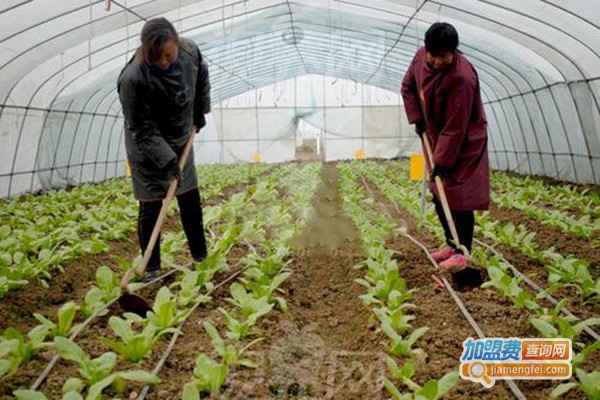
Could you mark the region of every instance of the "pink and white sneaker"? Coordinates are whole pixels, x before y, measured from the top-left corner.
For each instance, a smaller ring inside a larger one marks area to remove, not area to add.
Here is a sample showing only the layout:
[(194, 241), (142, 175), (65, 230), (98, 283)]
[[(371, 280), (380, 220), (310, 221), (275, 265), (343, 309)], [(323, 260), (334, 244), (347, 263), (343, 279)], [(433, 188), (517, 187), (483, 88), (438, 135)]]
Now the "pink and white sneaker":
[(468, 258), (466, 257), (462, 254), (455, 254), (451, 256), (451, 257), (439, 264), (440, 268), (450, 269), (455, 268), (462, 268), (467, 266), (468, 264)]
[(435, 261), (439, 263), (448, 259), (455, 255), (455, 251), (451, 246), (447, 246), (431, 254), (432, 257)]

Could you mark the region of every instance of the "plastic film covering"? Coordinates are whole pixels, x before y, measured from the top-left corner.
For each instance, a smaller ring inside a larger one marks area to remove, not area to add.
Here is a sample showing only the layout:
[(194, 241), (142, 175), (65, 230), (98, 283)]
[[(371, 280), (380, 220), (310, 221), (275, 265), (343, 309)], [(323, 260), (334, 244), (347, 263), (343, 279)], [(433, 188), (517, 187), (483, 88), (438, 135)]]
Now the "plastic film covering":
[[(5, 0), (0, 3), (0, 162), (0, 197), (88, 182), (97, 182), (126, 173), (122, 117), (115, 84), (118, 74), (138, 46), (140, 29), (147, 19), (162, 15), (171, 20), (181, 34), (196, 41), (210, 65), (213, 106), (208, 128), (196, 139), (197, 162), (252, 162), (258, 153), (262, 162), (288, 161), (295, 157), (299, 126), (309, 124), (318, 130), (323, 159), (351, 158), (359, 148), (368, 157), (395, 157), (419, 149), (397, 97), (400, 82), (430, 23), (441, 20), (454, 24), (459, 32), (462, 50), (478, 70), (489, 124), (491, 165), (495, 168), (585, 183), (600, 184), (600, 2), (593, 0), (478, 0), (321, 0), (289, 1), (261, 0), (68, 0), (53, 2), (42, 0)], [(234, 98), (255, 99), (250, 103), (234, 105)], [(321, 85), (301, 84), (307, 80), (318, 81), (320, 76)]]

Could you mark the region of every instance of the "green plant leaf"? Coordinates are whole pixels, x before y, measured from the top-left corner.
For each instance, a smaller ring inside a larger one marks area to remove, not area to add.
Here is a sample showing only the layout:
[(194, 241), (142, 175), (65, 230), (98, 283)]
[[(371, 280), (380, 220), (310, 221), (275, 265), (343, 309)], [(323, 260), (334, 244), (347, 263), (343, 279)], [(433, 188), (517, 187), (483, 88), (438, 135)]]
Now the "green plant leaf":
[(558, 385), (550, 394), (551, 399), (555, 399), (560, 397), (572, 389), (578, 386), (578, 384), (573, 382), (569, 382), (571, 383), (566, 383)]
[(64, 395), (62, 400), (84, 400), (83, 396), (79, 393), (75, 391), (72, 391), (68, 392)]
[(402, 400), (406, 399), (406, 395), (405, 397), (398, 389), (388, 378), (384, 378), (384, 386), (390, 395), (396, 400)]
[(77, 378), (71, 377), (64, 383), (62, 390), (63, 394), (68, 394), (66, 393), (73, 392), (80, 393), (84, 390), (85, 386), (85, 384), (81, 379)]
[(89, 358), (85, 352), (75, 343), (71, 340), (63, 337), (55, 337), (54, 340), (57, 352), (61, 357), (67, 360), (73, 361), (81, 365), (89, 362)]
[(157, 384), (161, 381), (158, 377), (151, 373), (146, 371), (140, 370), (136, 370), (130, 371), (121, 372), (120, 375), (123, 378), (129, 381), (132, 381), (153, 384)]
[(541, 332), (544, 337), (550, 338), (554, 338), (558, 337), (559, 333), (557, 329), (546, 321), (539, 319), (535, 318), (530, 320), (533, 326)]
[(200, 395), (194, 383), (190, 382), (191, 383), (186, 383), (183, 388), (182, 399), (183, 400), (200, 400)]
[(433, 379), (427, 382), (416, 394), (424, 397), (428, 400), (435, 400), (437, 399), (438, 387), (438, 381)]
[(12, 393), (16, 396), (17, 400), (47, 400), (46, 396), (42, 393), (37, 391), (29, 390), (17, 390)]
[(460, 377), (459, 373), (454, 371), (446, 374), (438, 381), (438, 385), (436, 397), (436, 400), (441, 398), (456, 385)]
[(74, 302), (68, 302), (61, 307), (58, 312), (58, 329), (56, 334), (59, 336), (68, 336), (72, 326), (72, 324), (76, 314), (77, 306)]

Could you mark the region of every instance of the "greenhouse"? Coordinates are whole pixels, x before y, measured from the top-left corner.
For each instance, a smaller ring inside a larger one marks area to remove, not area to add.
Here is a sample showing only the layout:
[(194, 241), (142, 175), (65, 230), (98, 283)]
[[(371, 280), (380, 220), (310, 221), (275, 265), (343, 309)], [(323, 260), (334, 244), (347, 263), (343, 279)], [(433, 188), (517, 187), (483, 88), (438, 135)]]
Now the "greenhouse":
[(0, 13), (0, 397), (8, 399), (398, 399), (600, 399), (600, 2), (591, 0), (304, 0), (1, 0)]

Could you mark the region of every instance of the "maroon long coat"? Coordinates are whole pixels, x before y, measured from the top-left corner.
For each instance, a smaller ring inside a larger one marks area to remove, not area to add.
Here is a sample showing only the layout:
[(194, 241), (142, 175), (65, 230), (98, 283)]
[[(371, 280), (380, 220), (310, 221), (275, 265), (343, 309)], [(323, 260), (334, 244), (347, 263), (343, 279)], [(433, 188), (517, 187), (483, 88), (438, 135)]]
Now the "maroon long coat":
[[(433, 150), (433, 163), (449, 169), (448, 174), (442, 179), (451, 210), (485, 210), (489, 208), (489, 163), (487, 149), (487, 123), (481, 99), (478, 76), (472, 65), (458, 50), (451, 66), (444, 70), (437, 71), (426, 66), (426, 48), (421, 48), (416, 54), (403, 80), (401, 90), (406, 112), (410, 123), (425, 121)], [(432, 181), (429, 186), (433, 193), (438, 194)]]

